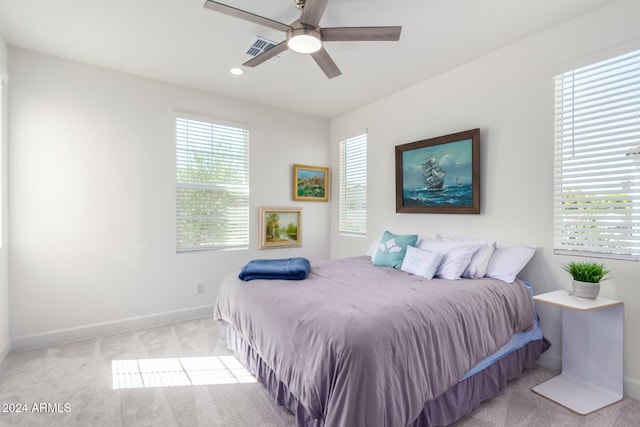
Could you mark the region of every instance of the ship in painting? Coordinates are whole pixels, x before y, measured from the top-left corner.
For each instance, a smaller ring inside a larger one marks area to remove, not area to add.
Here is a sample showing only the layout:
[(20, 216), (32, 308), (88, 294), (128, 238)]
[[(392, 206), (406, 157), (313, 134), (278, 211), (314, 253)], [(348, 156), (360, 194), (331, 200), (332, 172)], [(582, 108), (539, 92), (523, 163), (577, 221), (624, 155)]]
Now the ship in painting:
[(445, 172), (441, 169), (438, 163), (431, 153), (424, 157), (424, 160), (422, 165), (423, 169), (423, 181), (427, 189), (432, 190), (437, 190), (442, 189), (444, 181)]

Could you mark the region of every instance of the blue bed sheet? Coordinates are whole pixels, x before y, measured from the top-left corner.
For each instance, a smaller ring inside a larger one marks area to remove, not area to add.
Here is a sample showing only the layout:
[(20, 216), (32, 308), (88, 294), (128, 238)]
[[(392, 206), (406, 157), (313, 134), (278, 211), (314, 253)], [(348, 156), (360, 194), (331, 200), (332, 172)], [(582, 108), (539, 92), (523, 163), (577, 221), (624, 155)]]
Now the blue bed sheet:
[[(512, 352), (524, 347), (528, 343), (532, 341), (542, 339), (543, 337), (539, 324), (537, 313), (535, 313), (535, 305), (534, 307), (534, 327), (529, 331), (524, 331), (514, 334), (507, 344), (502, 347), (496, 352), (481, 361), (473, 368), (464, 375), (461, 381), (479, 372)], [(528, 282), (524, 282), (532, 298), (533, 296), (533, 288)]]

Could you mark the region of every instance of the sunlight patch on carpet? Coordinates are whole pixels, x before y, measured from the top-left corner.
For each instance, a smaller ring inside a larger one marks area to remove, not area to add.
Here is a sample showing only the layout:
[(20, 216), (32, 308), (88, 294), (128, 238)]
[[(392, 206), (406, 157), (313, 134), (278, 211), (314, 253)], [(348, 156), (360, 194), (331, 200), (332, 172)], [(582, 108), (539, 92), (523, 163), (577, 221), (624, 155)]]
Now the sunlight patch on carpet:
[(233, 355), (220, 356), (168, 358), (118, 360), (112, 360), (112, 369), (113, 389), (123, 389), (201, 385), (256, 383), (255, 379)]

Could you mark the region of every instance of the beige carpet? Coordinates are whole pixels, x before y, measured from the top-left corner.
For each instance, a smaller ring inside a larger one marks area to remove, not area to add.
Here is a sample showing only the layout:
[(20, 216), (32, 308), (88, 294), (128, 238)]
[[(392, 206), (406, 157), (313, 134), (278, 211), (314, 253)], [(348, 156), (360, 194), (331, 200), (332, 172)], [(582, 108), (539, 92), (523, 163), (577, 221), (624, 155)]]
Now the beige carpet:
[[(34, 350), (11, 354), (0, 368), (0, 426), (215, 426), (263, 426), (284, 427), (296, 425), (292, 414), (273, 403), (261, 384), (250, 383), (230, 365), (215, 371), (215, 375), (203, 378), (204, 385), (186, 385), (142, 388), (143, 384), (123, 382), (129, 386), (138, 388), (114, 389), (114, 368), (117, 378), (137, 378), (152, 362), (177, 363), (186, 370), (192, 365), (194, 370), (187, 374), (195, 384), (199, 381), (193, 373), (200, 369), (196, 365), (203, 361), (220, 364), (224, 357), (199, 359), (206, 356), (223, 356), (229, 354), (219, 336), (218, 326), (208, 317)], [(536, 367), (508, 386), (500, 396), (486, 403), (466, 418), (458, 422), (455, 426), (639, 426), (640, 403), (630, 398), (586, 417), (577, 415), (533, 393), (530, 388), (555, 375), (547, 369)], [(234, 373), (220, 381), (220, 372)], [(230, 377), (229, 384), (211, 384), (211, 382), (227, 382)], [(130, 369), (133, 360), (138, 368)], [(146, 378), (144, 384), (151, 384)]]

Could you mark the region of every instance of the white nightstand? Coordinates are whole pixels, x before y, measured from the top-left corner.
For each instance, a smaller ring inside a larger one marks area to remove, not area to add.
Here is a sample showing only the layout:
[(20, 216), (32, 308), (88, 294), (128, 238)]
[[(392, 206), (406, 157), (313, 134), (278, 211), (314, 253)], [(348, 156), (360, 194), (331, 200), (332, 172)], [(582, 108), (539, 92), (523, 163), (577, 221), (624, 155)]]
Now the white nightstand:
[(622, 302), (605, 298), (598, 298), (594, 300), (578, 298), (563, 290), (533, 296), (535, 301), (562, 307), (562, 370), (561, 374), (533, 388), (533, 391), (581, 415), (585, 415), (623, 399), (623, 339), (624, 307)]

